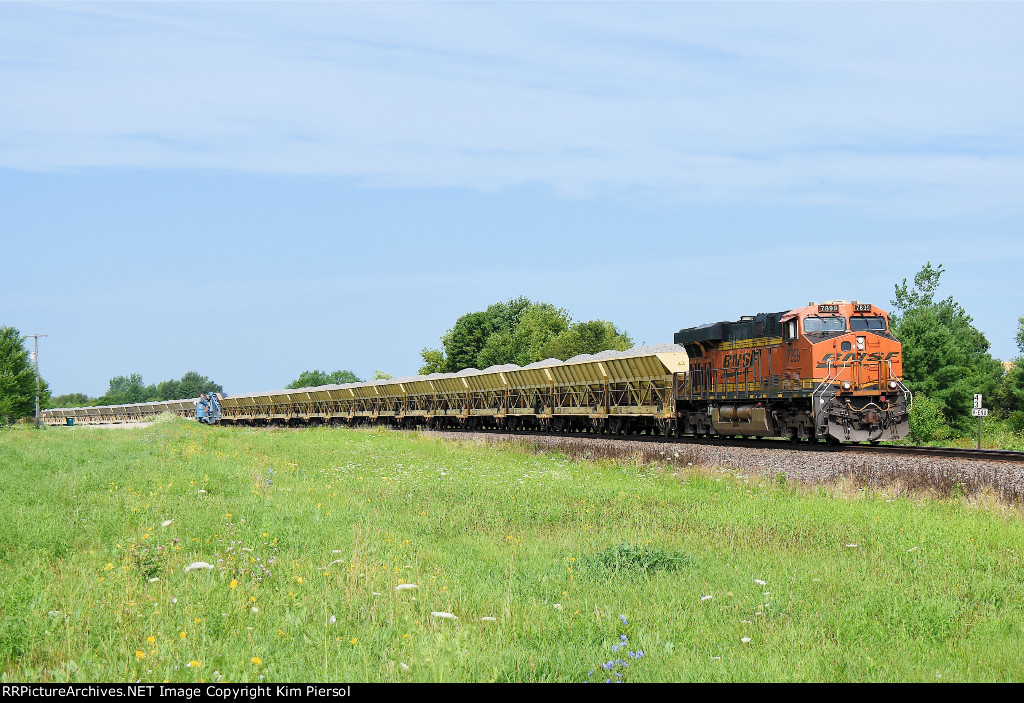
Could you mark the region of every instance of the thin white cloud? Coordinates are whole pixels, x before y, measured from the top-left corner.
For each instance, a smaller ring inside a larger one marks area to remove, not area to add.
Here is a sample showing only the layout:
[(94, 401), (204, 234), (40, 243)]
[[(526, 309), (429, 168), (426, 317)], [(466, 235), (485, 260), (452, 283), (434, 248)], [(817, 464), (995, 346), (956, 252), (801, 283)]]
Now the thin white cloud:
[(0, 167), (34, 170), (96, 168), (207, 168), (272, 173), (341, 175), (384, 186), (457, 186), (490, 190), (538, 183), (575, 198), (631, 188), (661, 198), (710, 203), (828, 204), (900, 215), (935, 216), (1019, 208), (1024, 176), (1021, 6), (936, 4), (604, 4), (291, 3), (151, 6), (144, 4), (0, 5), (0, 88), (11, 97), (0, 114)]

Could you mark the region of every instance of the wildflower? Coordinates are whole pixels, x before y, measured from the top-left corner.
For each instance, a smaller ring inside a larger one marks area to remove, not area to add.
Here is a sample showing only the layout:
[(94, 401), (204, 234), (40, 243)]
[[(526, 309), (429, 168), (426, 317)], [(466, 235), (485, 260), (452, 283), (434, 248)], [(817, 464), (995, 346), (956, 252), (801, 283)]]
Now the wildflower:
[(192, 563), (184, 568), (184, 572), (188, 572), (192, 570), (209, 570), (215, 567), (211, 564), (207, 563), (203, 561), (198, 561)]
[(156, 641), (154, 636), (149, 636), (146, 641), (151, 644), (156, 642), (154, 641)]
[(143, 651), (139, 650), (135, 650), (135, 654), (136, 658), (140, 660), (145, 658), (147, 654)]
[(161, 523), (161, 526), (166, 528), (167, 527), (173, 523), (173, 519), (169, 519), (164, 521)]
[(496, 618), (488, 616), (486, 616), (481, 618), (482, 621), (491, 622), (495, 622)]
[(190, 660), (186, 665), (187, 667), (194, 668), (200, 668), (201, 666), (200, 662), (196, 660)]
[(763, 580), (759, 579), (754, 579), (754, 583), (764, 586), (767, 583)]
[(554, 609), (561, 611), (563, 608), (563, 607), (560, 603), (556, 603), (554, 604), (553, 605)]
[(621, 634), (620, 637), (621, 642), (624, 644), (627, 642), (627, 637), (625, 634)]
[(262, 665), (263, 661), (258, 657), (254, 656), (250, 660), (253, 665), (258, 666)]
[(397, 591), (411, 589), (417, 589), (419, 585), (415, 584), (410, 583), (406, 584), (400, 584), (393, 590)]
[(154, 577), (152, 578), (151, 578), (147, 581), (150, 583), (158, 582), (160, 580), (159, 577)]
[(617, 644), (613, 644), (611, 647), (611, 648), (613, 652), (617, 652), (618, 650), (618, 646)]
[(176, 597), (174, 598), (172, 598), (171, 603), (173, 604), (177, 604), (178, 600)]
[(354, 636), (350, 642), (351, 645), (355, 645), (358, 643), (358, 639), (355, 637)]
[(749, 643), (751, 640), (751, 638), (749, 637), (743, 637), (742, 639), (741, 637), (741, 642), (745, 644)]
[(331, 615), (328, 621), (329, 626), (330, 625), (334, 625), (336, 622), (336, 617), (335, 615)]
[(238, 581), (233, 579), (229, 584), (229, 586), (232, 590), (238, 586)]
[(103, 568), (104, 571), (108, 571), (114, 568), (112, 563), (107, 563)]
[(625, 615), (621, 614), (620, 614), (619, 618), (624, 625), (628, 625), (628, 623)]
[(712, 600), (713, 596), (709, 594), (710, 595), (705, 595), (700, 598), (701, 602)]
[(445, 612), (440, 612), (435, 611), (431, 612), (432, 616), (444, 619), (459, 619), (451, 613)]

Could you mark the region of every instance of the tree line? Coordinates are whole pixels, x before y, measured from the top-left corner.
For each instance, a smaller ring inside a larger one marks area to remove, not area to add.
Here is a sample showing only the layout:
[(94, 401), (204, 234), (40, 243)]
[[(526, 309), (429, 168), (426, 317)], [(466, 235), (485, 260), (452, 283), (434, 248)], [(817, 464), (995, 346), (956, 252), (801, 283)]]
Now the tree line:
[(223, 393), (222, 386), (196, 371), (188, 371), (179, 379), (170, 379), (159, 383), (146, 385), (140, 373), (132, 373), (126, 376), (116, 376), (110, 379), (107, 392), (98, 397), (91, 397), (83, 393), (73, 393), (51, 397), (47, 407), (80, 407), (100, 405), (117, 405), (189, 399), (196, 398), (202, 393)]

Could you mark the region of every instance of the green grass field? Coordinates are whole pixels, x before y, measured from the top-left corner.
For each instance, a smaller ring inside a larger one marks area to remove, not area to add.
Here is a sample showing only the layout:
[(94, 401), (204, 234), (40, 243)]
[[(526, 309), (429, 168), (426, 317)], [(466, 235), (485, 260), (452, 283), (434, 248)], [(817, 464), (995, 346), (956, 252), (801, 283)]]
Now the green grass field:
[(6, 681), (501, 681), (553, 681), (1019, 681), (1024, 679), (1024, 521), (1018, 508), (842, 489), (810, 489), (760, 480), (718, 467), (687, 468), (575, 462), (520, 447), (451, 443), (412, 433), (317, 429), (294, 431), (209, 428), (171, 419), (146, 428), (115, 430), (80, 428), (0, 431), (0, 679)]

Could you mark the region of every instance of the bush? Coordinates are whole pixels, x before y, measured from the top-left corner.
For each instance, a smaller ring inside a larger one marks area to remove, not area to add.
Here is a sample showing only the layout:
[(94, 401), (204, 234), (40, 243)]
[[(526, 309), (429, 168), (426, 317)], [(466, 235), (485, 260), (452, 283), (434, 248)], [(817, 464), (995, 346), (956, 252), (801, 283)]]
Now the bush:
[(914, 397), (909, 419), (911, 435), (914, 440), (920, 442), (927, 442), (940, 441), (950, 436), (951, 432), (944, 418), (942, 405), (938, 402), (919, 392)]

